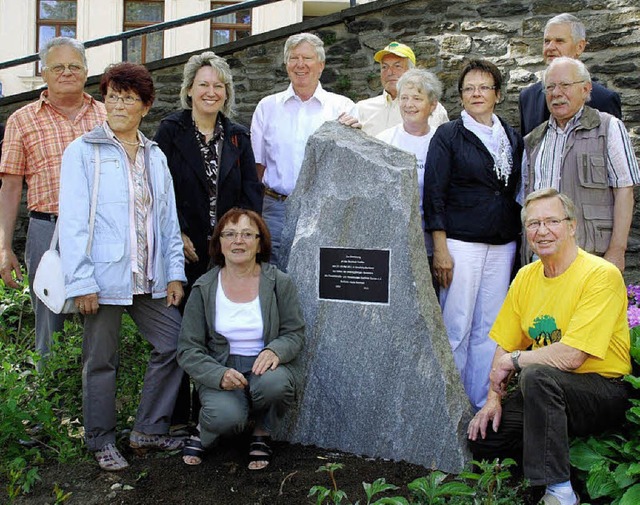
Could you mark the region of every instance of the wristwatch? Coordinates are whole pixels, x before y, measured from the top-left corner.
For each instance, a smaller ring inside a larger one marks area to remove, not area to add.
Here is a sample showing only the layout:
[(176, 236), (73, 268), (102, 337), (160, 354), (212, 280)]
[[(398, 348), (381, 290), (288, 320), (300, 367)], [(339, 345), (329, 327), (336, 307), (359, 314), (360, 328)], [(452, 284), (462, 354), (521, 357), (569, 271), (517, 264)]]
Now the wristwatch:
[(522, 369), (518, 361), (521, 354), (521, 350), (516, 350), (511, 353), (511, 357), (512, 363), (516, 372), (520, 372)]

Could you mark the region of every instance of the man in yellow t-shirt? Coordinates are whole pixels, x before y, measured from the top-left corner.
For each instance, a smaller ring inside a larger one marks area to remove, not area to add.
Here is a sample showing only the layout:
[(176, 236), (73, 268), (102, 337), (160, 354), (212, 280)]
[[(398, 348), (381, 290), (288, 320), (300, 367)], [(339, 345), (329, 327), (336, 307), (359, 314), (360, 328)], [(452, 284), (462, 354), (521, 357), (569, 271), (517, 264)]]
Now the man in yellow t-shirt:
[[(476, 460), (511, 457), (522, 462), (524, 475), (532, 485), (546, 485), (546, 491), (540, 504), (577, 505), (579, 500), (570, 483), (569, 437), (601, 432), (620, 423), (628, 406), (628, 390), (621, 377), (631, 371), (626, 288), (620, 271), (610, 262), (579, 249), (576, 243), (576, 213), (574, 203), (566, 196), (551, 188), (530, 193), (521, 213), (528, 243), (540, 260), (522, 268), (514, 280), (489, 336), (498, 344), (493, 360), (490, 376), (491, 389), (485, 406), (475, 415), (468, 428), (469, 444)], [(506, 397), (507, 383), (515, 371), (519, 373), (518, 387)]]

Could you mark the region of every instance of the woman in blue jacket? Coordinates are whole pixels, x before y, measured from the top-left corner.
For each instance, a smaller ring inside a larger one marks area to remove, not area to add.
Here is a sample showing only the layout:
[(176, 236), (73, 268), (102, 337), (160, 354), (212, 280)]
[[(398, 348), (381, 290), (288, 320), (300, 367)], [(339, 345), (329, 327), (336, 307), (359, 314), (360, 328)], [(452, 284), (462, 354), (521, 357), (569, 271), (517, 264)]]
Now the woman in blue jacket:
[(519, 188), (523, 142), (519, 134), (493, 112), (501, 97), (502, 76), (496, 66), (485, 60), (472, 60), (463, 69), (458, 81), (458, 87), (463, 106), (461, 118), (442, 125), (437, 129), (431, 142), (427, 158), (424, 187), (424, 204), (426, 227), (432, 234), (434, 245), (433, 271), (440, 288), (440, 302), (455, 362), (467, 393), (474, 408), (480, 409), (487, 398), (489, 370), (495, 347), (488, 334), (507, 293), (516, 250), (516, 241), (521, 229), (518, 204), (515, 199)]
[[(175, 358), (181, 318), (177, 307), (183, 298), (184, 259), (171, 178), (164, 154), (137, 129), (153, 103), (154, 87), (150, 73), (144, 66), (123, 62), (108, 68), (102, 77), (100, 88), (107, 111), (107, 121), (71, 143), (62, 158), (59, 219), (60, 247), (67, 296), (72, 297), (84, 319), (83, 352), (83, 418), (86, 444), (102, 469), (111, 471), (124, 469), (128, 464), (116, 446), (116, 374), (118, 366), (118, 342), (122, 314), (126, 310), (135, 322), (141, 334), (152, 346), (140, 402), (129, 444), (135, 450), (174, 450), (182, 447), (182, 442), (167, 435), (182, 373)], [(90, 229), (92, 200), (96, 186), (95, 227)]]

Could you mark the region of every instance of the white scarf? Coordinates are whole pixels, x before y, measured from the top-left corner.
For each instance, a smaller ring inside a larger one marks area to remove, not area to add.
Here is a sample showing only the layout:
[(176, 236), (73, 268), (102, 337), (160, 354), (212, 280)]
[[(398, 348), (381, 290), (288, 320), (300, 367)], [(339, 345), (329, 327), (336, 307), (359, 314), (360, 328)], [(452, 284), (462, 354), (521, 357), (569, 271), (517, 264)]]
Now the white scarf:
[(461, 116), (464, 127), (476, 135), (487, 149), (494, 160), (494, 171), (499, 180), (506, 186), (513, 167), (513, 159), (511, 146), (509, 140), (502, 124), (496, 115), (492, 113), (492, 126), (490, 127), (476, 121), (473, 117), (463, 110)]

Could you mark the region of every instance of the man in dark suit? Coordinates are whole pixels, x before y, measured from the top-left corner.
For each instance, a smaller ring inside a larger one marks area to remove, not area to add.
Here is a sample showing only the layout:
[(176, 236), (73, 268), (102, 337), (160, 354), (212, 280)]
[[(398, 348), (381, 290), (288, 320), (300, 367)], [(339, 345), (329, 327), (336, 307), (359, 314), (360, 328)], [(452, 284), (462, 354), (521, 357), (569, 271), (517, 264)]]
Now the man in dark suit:
[[(545, 26), (543, 46), (543, 56), (545, 62), (548, 66), (555, 57), (564, 56), (578, 59), (586, 47), (586, 33), (584, 25), (580, 20), (571, 14), (564, 13), (550, 19)], [(537, 82), (522, 90), (519, 97), (520, 129), (523, 138), (536, 127), (549, 119), (550, 114), (546, 104), (545, 96), (541, 82)], [(594, 81), (590, 100), (585, 104), (602, 112), (606, 112), (621, 119), (621, 103), (619, 95)]]

